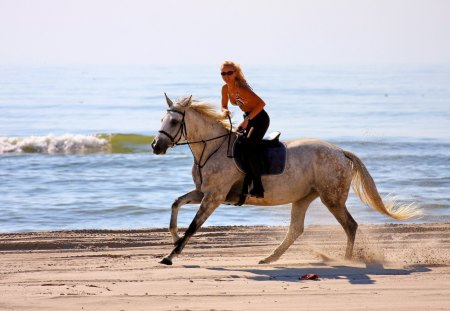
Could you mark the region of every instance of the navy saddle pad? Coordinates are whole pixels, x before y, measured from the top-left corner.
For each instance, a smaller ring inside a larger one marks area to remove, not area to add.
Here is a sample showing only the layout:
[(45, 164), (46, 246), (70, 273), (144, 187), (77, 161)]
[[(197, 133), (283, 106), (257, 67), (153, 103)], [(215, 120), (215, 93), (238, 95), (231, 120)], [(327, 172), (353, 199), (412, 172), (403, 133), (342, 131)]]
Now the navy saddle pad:
[[(281, 174), (284, 172), (287, 156), (287, 152), (286, 145), (279, 141), (280, 132), (276, 132), (271, 134), (261, 142), (260, 148), (260, 155), (262, 163), (261, 168), (261, 175), (274, 175)], [(239, 170), (246, 173), (244, 155), (242, 151), (242, 147), (243, 143), (240, 139), (237, 139), (234, 144), (233, 149), (233, 155), (235, 163)]]

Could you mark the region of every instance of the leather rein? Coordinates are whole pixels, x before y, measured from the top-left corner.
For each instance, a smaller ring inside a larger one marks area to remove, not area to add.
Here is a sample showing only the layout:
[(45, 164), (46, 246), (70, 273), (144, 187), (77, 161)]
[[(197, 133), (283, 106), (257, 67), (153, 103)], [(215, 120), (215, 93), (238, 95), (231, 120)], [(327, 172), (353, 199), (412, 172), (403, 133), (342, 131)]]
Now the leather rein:
[[(208, 161), (222, 146), (227, 139), (224, 139), (217, 149), (216, 149), (210, 154), (207, 157), (202, 164), (204, 153), (208, 142), (219, 139), (219, 138), (228, 137), (227, 157), (231, 158), (234, 156), (230, 154), (230, 149), (232, 130), (232, 125), (230, 116), (228, 114), (228, 118), (230, 123), (230, 129), (228, 133), (219, 136), (204, 140), (192, 141), (187, 140), (187, 129), (185, 121), (185, 111), (180, 111), (172, 108), (167, 110), (167, 112), (174, 112), (182, 115), (182, 118), (180, 126), (174, 137), (165, 131), (159, 129), (159, 133), (163, 134), (168, 137), (171, 141), (172, 147), (180, 145), (188, 145), (190, 149), (194, 159), (194, 165), (198, 168), (200, 177), (200, 185), (203, 181), (201, 169), (205, 166)], [(200, 157), (198, 161), (197, 160), (191, 146), (192, 144), (196, 144), (199, 143), (203, 143), (203, 148)], [(184, 142), (179, 142), (183, 137), (186, 141)]]

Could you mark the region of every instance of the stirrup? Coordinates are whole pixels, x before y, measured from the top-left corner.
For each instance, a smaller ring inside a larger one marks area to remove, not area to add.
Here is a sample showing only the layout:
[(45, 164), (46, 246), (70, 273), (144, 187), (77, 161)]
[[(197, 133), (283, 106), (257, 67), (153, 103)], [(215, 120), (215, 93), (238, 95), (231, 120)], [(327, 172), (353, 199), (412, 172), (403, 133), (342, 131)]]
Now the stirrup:
[(264, 192), (262, 192), (250, 191), (249, 195), (252, 197), (259, 198), (264, 198)]

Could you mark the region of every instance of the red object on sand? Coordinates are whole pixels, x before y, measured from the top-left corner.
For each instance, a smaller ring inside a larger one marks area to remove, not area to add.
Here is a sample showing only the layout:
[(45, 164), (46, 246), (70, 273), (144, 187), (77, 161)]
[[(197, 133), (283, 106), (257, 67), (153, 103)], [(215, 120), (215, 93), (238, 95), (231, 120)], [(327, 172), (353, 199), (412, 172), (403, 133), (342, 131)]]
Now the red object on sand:
[(299, 278), (302, 280), (316, 280), (320, 277), (319, 276), (318, 274), (307, 274), (303, 275)]

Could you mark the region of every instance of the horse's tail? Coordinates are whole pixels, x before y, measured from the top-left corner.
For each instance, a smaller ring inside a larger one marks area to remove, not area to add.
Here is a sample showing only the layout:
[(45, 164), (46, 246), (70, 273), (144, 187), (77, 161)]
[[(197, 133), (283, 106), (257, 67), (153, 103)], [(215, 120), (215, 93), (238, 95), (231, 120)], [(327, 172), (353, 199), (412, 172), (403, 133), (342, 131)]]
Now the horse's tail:
[(400, 220), (404, 220), (421, 216), (420, 210), (412, 204), (408, 205), (403, 205), (397, 204), (393, 199), (387, 198), (384, 203), (379, 194), (374, 181), (363, 162), (353, 153), (344, 150), (344, 155), (352, 162), (354, 174), (352, 182), (352, 187), (354, 191), (363, 202), (379, 212), (392, 218)]

